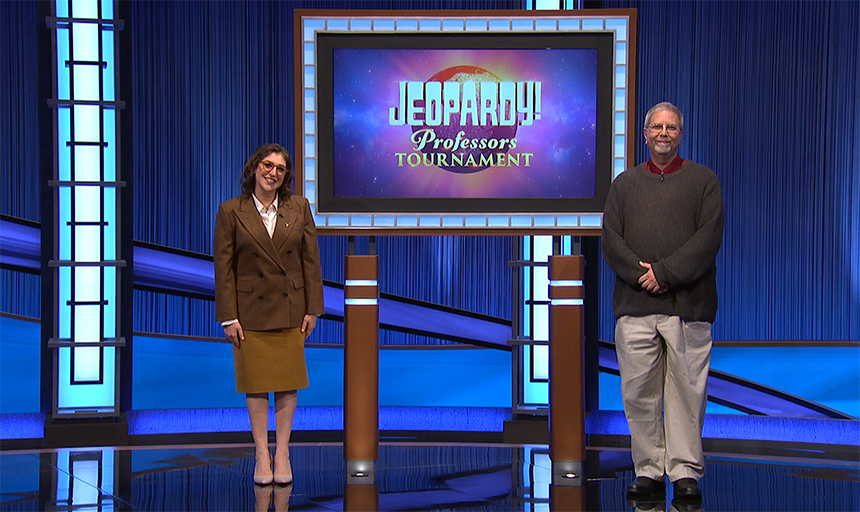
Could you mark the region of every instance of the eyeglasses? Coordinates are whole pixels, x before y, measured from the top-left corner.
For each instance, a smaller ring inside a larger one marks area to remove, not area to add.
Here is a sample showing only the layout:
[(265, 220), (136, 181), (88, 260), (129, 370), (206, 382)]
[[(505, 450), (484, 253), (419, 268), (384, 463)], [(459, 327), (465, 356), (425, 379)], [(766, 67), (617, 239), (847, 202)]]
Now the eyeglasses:
[(259, 163), (265, 172), (271, 172), (273, 169), (276, 170), (278, 175), (284, 175), (287, 171), (286, 167), (282, 166), (278, 166), (272, 162), (264, 160)]
[(653, 133), (660, 133), (665, 129), (668, 134), (676, 134), (679, 130), (679, 126), (674, 124), (662, 124), (656, 123), (647, 126), (648, 130)]

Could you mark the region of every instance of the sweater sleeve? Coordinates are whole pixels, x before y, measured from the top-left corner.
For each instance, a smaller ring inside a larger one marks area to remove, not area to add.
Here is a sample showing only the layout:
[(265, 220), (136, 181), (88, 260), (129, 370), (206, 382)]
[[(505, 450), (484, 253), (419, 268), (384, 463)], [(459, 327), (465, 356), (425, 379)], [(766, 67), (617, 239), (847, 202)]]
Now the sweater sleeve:
[(706, 183), (702, 195), (696, 231), (691, 238), (672, 254), (653, 264), (653, 270), (658, 282), (662, 286), (670, 289), (685, 286), (697, 280), (711, 269), (722, 242), (724, 215), (724, 208), (719, 183), (715, 175), (711, 174), (712, 178)]
[(639, 288), (638, 279), (645, 273), (645, 269), (639, 265), (640, 258), (635, 254), (624, 239), (624, 226), (622, 195), (619, 190), (619, 179), (615, 179), (610, 188), (604, 210), (603, 225), (601, 236), (601, 247), (604, 259), (611, 270), (622, 280), (634, 287)]

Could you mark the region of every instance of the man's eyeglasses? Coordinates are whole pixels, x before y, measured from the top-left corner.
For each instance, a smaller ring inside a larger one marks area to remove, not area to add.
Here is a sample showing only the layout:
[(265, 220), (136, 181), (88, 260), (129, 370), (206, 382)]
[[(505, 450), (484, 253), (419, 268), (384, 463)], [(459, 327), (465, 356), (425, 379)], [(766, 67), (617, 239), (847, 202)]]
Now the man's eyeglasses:
[(679, 129), (678, 125), (672, 124), (662, 124), (657, 123), (649, 125), (648, 128), (651, 133), (660, 133), (665, 129), (668, 134), (674, 134), (678, 133)]
[(259, 163), (265, 172), (270, 172), (275, 169), (279, 175), (284, 175), (287, 171), (286, 167), (282, 166), (278, 166), (272, 162), (264, 160)]

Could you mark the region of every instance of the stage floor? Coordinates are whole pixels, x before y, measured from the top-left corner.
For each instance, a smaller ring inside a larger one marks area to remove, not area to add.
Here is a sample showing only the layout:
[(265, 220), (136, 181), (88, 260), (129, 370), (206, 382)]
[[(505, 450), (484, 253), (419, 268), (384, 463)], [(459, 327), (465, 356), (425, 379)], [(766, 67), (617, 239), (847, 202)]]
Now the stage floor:
[(827, 452), (811, 453), (809, 457), (794, 458), (765, 455), (707, 453), (702, 503), (673, 503), (670, 485), (665, 501), (630, 503), (625, 496), (625, 487), (633, 478), (627, 449), (587, 449), (586, 482), (581, 488), (550, 487), (550, 463), (547, 445), (381, 443), (373, 485), (347, 485), (342, 443), (298, 443), (291, 446), (294, 485), (258, 487), (251, 482), (254, 464), (252, 444), (234, 444), (0, 451), (0, 510), (117, 510), (152, 511), (351, 510), (542, 511), (583, 510), (606, 511), (655, 510), (758, 511), (860, 511), (860, 460), (846, 456), (830, 457)]

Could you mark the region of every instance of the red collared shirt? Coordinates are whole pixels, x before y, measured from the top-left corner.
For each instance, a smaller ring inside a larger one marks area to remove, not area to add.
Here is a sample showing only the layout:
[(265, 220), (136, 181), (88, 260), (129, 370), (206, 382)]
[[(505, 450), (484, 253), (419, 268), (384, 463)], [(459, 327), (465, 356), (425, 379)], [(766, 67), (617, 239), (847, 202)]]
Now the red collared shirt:
[(657, 167), (650, 159), (644, 163), (646, 170), (650, 173), (656, 175), (666, 174), (670, 174), (678, 170), (685, 162), (679, 155), (675, 155), (677, 156), (662, 170)]

